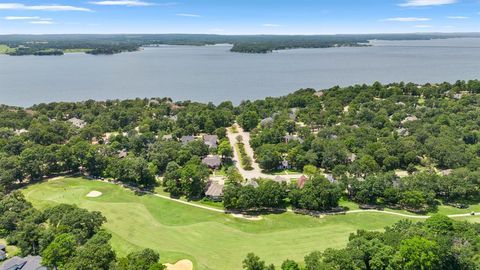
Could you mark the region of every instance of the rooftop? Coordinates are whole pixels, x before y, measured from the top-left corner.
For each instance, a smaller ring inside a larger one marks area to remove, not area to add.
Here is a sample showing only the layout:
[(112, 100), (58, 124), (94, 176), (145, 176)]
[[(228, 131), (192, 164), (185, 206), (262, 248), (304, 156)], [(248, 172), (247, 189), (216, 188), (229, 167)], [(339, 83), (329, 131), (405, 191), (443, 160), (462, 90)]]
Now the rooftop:
[(223, 196), (223, 191), (224, 185), (222, 185), (216, 182), (211, 181), (209, 184), (207, 191), (205, 193), (206, 196), (213, 197), (219, 197)]
[(204, 135), (203, 138), (204, 143), (211, 148), (215, 148), (217, 147), (218, 137), (217, 135)]
[(214, 156), (209, 156), (205, 157), (202, 161), (202, 163), (210, 167), (219, 167), (221, 164), (221, 158), (217, 155), (212, 155)]
[(182, 143), (182, 144), (186, 144), (190, 142), (195, 140), (195, 137), (192, 135), (188, 135), (186, 136), (182, 136), (180, 139)]
[(41, 265), (41, 260), (42, 260), (40, 256), (28, 256), (23, 258), (15, 256), (13, 258), (6, 260), (0, 268), (0, 270), (47, 270), (47, 268)]
[(67, 121), (69, 122), (76, 127), (81, 128), (85, 127), (86, 126), (86, 122), (83, 120), (79, 119), (75, 117), (68, 119)]
[(297, 181), (297, 187), (301, 189), (302, 188), (303, 188), (305, 184), (308, 179), (305, 175), (302, 175)]

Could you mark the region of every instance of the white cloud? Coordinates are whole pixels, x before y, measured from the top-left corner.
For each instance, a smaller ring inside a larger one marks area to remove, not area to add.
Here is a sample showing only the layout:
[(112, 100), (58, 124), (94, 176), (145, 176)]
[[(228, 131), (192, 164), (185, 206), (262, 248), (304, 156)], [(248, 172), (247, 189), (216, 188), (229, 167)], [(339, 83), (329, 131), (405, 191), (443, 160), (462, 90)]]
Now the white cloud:
[(278, 24), (274, 24), (266, 23), (268, 24), (264, 24), (261, 26), (266, 27), (278, 27), (282, 26)]
[(193, 17), (197, 18), (201, 17), (200, 15), (187, 13), (179, 13), (175, 15), (178, 15), (176, 16), (189, 17)]
[(428, 25), (424, 24), (425, 25), (416, 25), (413, 27), (420, 28), (432, 28), (433, 26), (432, 25)]
[(86, 8), (73, 6), (65, 5), (27, 5), (19, 3), (0, 3), (0, 10), (28, 10), (49, 11), (91, 11), (90, 9)]
[(471, 19), (469, 18), (471, 17), (464, 16), (447, 16), (448, 19), (461, 20)]
[(28, 23), (33, 24), (46, 25), (50, 25), (55, 23), (49, 20), (39, 20), (37, 21), (31, 21)]
[(6, 20), (37, 20), (41, 18), (37, 16), (30, 17), (14, 16), (13, 16), (7, 16), (3, 18)]
[(412, 7), (431, 6), (435, 6), (453, 4), (459, 2), (456, 0), (406, 0), (406, 2), (401, 4), (399, 4), (399, 6), (408, 7)]
[(381, 21), (383, 21), (403, 22), (416, 22), (429, 21), (432, 19), (428, 18), (412, 17), (397, 17), (393, 18), (388, 18)]
[(155, 5), (154, 3), (146, 2), (138, 0), (108, 0), (106, 1), (101, 1), (89, 2), (90, 4), (106, 6), (126, 6), (130, 7), (139, 6), (150, 6)]

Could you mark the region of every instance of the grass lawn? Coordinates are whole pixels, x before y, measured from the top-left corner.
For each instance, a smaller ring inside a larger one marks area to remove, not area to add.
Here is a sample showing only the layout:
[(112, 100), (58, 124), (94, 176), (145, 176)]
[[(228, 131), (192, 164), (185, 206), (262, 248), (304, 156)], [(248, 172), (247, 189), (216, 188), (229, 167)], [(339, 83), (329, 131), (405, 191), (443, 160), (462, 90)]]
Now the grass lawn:
[[(240, 219), (224, 214), (196, 208), (150, 195), (137, 196), (117, 185), (78, 178), (60, 178), (29, 186), (22, 191), (35, 207), (42, 208), (60, 203), (75, 204), (85, 209), (101, 211), (108, 220), (104, 227), (113, 234), (112, 245), (120, 257), (130, 252), (142, 248), (151, 248), (160, 252), (162, 262), (174, 262), (180, 259), (189, 259), (193, 261), (196, 269), (241, 269), (241, 263), (248, 252), (254, 252), (267, 262), (280, 265), (282, 261), (288, 258), (300, 261), (311, 251), (343, 247), (347, 242), (349, 234), (359, 229), (380, 230), (403, 218), (379, 213), (363, 213), (315, 218), (288, 213), (264, 216), (262, 221), (251, 221)], [(96, 198), (87, 198), (86, 194), (93, 190), (100, 191), (103, 195)]]
[(302, 174), (302, 171), (295, 170), (291, 169), (287, 169), (289, 170), (277, 171), (276, 171), (271, 174), (276, 175), (287, 176), (291, 174)]
[[(223, 204), (222, 202), (215, 202), (204, 198), (204, 199), (193, 201), (189, 200), (184, 196), (175, 199), (195, 204), (202, 206), (208, 206), (214, 208), (216, 208), (222, 210), (224, 209)], [(155, 188), (154, 193), (165, 196), (170, 197), (170, 195), (166, 190), (165, 192), (164, 187), (160, 186)]]
[(10, 258), (17, 255), (19, 251), (19, 249), (15, 246), (7, 245), (7, 243), (5, 239), (1, 239), (0, 237), (0, 244), (7, 246), (6, 251), (8, 255), (9, 259)]
[(9, 52), (15, 50), (11, 48), (6, 45), (2, 44), (0, 44), (0, 54), (5, 54)]

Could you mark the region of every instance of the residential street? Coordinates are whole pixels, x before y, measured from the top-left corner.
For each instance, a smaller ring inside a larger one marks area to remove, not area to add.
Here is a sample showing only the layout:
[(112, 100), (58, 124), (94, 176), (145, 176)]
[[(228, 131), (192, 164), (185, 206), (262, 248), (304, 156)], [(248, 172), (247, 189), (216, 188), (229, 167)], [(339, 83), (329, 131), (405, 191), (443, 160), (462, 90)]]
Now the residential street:
[[(250, 144), (250, 133), (245, 131), (239, 126), (235, 124), (237, 127), (237, 133), (232, 133), (231, 129), (227, 129), (227, 135), (229, 139), (230, 143), (234, 149), (234, 156), (233, 161), (242, 176), (246, 179), (262, 178), (269, 179), (273, 179), (278, 176), (276, 175), (267, 174), (263, 173), (259, 165), (254, 158), (254, 152)], [(248, 171), (243, 169), (241, 166), (239, 153), (235, 149), (235, 144), (237, 143), (237, 139), (236, 139), (238, 135), (242, 136), (246, 152), (252, 159), (252, 164), (253, 170)], [(290, 174), (288, 175), (282, 175), (281, 177), (288, 179), (294, 179), (299, 178), (302, 174)]]

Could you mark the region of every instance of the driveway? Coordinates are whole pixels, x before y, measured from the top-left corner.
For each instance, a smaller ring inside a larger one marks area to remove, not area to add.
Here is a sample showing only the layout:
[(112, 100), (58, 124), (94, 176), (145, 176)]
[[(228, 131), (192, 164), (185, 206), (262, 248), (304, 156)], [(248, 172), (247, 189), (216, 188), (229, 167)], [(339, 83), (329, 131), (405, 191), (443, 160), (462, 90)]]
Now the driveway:
[[(276, 175), (267, 174), (263, 173), (259, 165), (254, 158), (254, 153), (253, 149), (250, 144), (250, 133), (245, 131), (239, 126), (236, 123), (235, 125), (237, 128), (238, 133), (232, 133), (231, 129), (227, 129), (227, 135), (231, 145), (234, 147), (234, 156), (233, 161), (236, 167), (242, 176), (246, 179), (262, 178), (267, 179), (273, 179), (278, 176)], [(235, 149), (235, 145), (237, 142), (236, 138), (240, 135), (243, 139), (246, 154), (251, 157), (253, 170), (247, 170), (243, 169), (240, 162), (240, 158), (239, 154)], [(294, 179), (300, 178), (301, 174), (290, 174), (288, 175), (281, 175), (281, 177), (289, 180)]]

